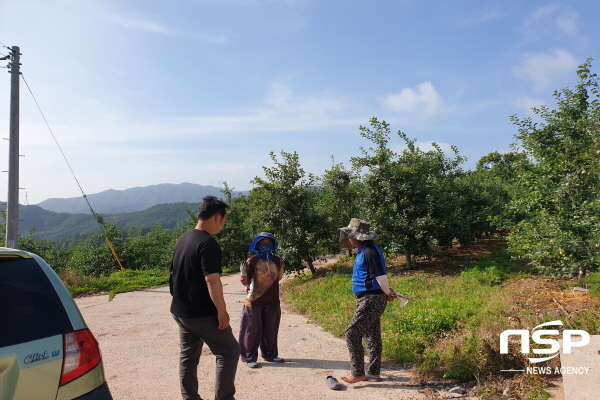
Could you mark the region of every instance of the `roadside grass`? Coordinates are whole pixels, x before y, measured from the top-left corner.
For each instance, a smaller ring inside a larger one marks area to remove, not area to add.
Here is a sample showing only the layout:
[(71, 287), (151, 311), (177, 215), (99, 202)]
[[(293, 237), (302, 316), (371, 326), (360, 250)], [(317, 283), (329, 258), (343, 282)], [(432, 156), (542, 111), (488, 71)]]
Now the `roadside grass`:
[[(502, 287), (503, 283), (528, 275), (512, 261), (508, 250), (499, 250), (453, 274), (441, 274), (421, 272), (390, 277), (390, 285), (397, 291), (415, 300), (402, 308), (397, 300), (389, 304), (382, 318), (383, 357), (416, 365), (440, 377), (451, 378), (461, 381), (476, 380), (480, 383), (492, 374), (498, 374), (501, 369), (523, 369), (524, 359), (520, 356), (500, 355), (498, 339), (500, 333), (510, 327), (508, 317), (512, 314), (513, 292)], [(350, 291), (351, 267), (349, 260), (335, 264), (323, 278), (314, 280), (304, 275), (284, 283), (284, 293), (286, 301), (294, 311), (304, 314), (335, 335), (341, 338), (355, 308), (355, 301)]]
[[(169, 271), (164, 269), (138, 270), (127, 270), (115, 272), (107, 276), (95, 277), (88, 277), (79, 275), (75, 270), (69, 269), (65, 269), (58, 272), (59, 276), (70, 292), (73, 297), (102, 293), (108, 293), (111, 300), (116, 294), (121, 293), (150, 288), (165, 286), (169, 284)], [(223, 268), (223, 275), (227, 275), (239, 272), (237, 267)]]
[(115, 272), (108, 276), (102, 277), (84, 277), (77, 275), (75, 271), (71, 270), (64, 270), (58, 273), (60, 277), (74, 297), (88, 294), (107, 293), (111, 300), (116, 294), (128, 292), (142, 289), (158, 287), (168, 285), (169, 271), (165, 270), (127, 270)]
[(589, 275), (591, 276), (586, 277), (581, 280), (584, 284), (588, 286), (590, 295), (597, 297), (600, 297), (600, 272), (596, 272), (591, 274)]

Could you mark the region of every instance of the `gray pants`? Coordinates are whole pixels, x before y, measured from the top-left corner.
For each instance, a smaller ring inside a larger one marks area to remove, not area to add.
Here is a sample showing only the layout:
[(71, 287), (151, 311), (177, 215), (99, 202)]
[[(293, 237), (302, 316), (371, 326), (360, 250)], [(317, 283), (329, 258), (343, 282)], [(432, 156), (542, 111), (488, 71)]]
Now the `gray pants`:
[(181, 392), (184, 400), (202, 400), (198, 393), (198, 382), (197, 369), (203, 345), (205, 342), (216, 358), (216, 377), (215, 400), (234, 400), (235, 388), (234, 384), (240, 352), (240, 347), (233, 334), (230, 326), (223, 330), (217, 330), (218, 322), (216, 317), (188, 318), (173, 316), (179, 327), (180, 341), (180, 363), (179, 368)]
[(352, 375), (357, 376), (361, 376), (365, 375), (364, 361), (364, 352), (362, 342), (364, 338), (369, 356), (369, 364), (367, 373), (371, 375), (379, 375), (381, 367), (382, 343), (380, 322), (381, 316), (385, 310), (387, 303), (385, 294), (364, 295), (366, 296), (357, 299), (357, 307), (348, 328), (345, 333), (347, 346), (350, 354), (352, 369)]

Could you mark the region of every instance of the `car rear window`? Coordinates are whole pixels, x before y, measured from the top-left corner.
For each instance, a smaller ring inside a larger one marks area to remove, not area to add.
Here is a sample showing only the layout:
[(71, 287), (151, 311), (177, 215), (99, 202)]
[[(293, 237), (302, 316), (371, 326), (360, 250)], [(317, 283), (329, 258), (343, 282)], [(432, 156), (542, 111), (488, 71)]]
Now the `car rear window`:
[(34, 259), (20, 258), (6, 258), (0, 257), (0, 348), (39, 339), (64, 333), (72, 330), (72, 326), (64, 308), (53, 286), (44, 272)]

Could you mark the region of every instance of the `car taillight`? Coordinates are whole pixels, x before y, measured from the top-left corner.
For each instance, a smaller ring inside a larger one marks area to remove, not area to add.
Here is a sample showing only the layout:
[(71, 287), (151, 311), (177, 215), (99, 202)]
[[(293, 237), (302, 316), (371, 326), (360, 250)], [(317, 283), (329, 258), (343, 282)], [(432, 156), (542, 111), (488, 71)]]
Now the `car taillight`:
[(84, 329), (64, 334), (63, 338), (64, 358), (60, 386), (70, 382), (91, 370), (99, 364), (101, 360), (101, 356), (98, 343), (92, 334), (88, 329)]

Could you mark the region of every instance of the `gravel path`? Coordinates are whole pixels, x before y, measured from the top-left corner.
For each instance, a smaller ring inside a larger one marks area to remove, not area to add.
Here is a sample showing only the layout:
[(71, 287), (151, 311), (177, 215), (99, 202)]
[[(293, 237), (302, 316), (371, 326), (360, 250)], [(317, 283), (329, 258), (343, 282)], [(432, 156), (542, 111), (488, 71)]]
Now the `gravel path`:
[[(180, 400), (178, 377), (178, 358), (179, 348), (177, 327), (169, 312), (171, 297), (167, 287), (119, 294), (109, 303), (107, 295), (77, 298), (76, 301), (90, 328), (100, 343), (104, 361), (106, 377), (115, 400)], [(381, 383), (365, 382), (347, 386), (341, 391), (330, 390), (325, 383), (325, 379), (329, 374), (339, 379), (349, 373), (350, 364), (344, 340), (334, 337), (315, 324), (307, 321), (305, 317), (290, 312), (283, 307), (279, 342), (280, 356), (287, 361), (282, 364), (261, 363), (261, 369), (250, 369), (240, 361), (236, 378), (237, 400), (271, 400), (275, 399), (314, 400), (322, 399), (401, 400), (419, 400), (429, 398), (417, 388), (405, 385), (409, 379), (408, 371), (387, 369), (384, 361), (382, 376), (386, 379)], [(245, 288), (239, 283), (239, 274), (222, 277), (225, 296), (233, 330), (237, 338)], [(214, 357), (205, 346), (199, 367), (200, 393), (204, 399), (212, 399), (214, 395)]]

